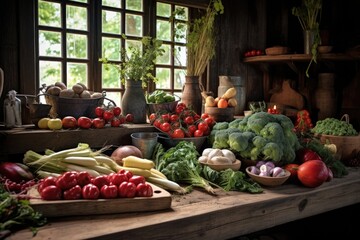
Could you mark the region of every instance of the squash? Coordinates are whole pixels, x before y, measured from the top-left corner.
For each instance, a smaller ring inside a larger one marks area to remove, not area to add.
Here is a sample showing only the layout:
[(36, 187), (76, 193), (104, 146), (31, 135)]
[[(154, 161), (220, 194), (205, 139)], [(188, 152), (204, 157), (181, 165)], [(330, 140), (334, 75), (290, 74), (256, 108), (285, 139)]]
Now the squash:
[(225, 99), (227, 100), (235, 97), (237, 92), (236, 91), (235, 87), (232, 87), (227, 90), (226, 91), (226, 92), (220, 97)]

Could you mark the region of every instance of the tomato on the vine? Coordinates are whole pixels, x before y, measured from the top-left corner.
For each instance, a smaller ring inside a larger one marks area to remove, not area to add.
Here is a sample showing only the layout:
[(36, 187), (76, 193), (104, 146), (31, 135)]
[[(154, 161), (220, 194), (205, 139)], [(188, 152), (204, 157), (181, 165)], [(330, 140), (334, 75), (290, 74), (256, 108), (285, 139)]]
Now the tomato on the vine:
[(191, 137), (195, 134), (194, 133), (197, 129), (198, 128), (194, 125), (190, 125), (190, 127), (189, 125), (187, 129)]
[(152, 113), (151, 115), (150, 113), (149, 120), (151, 123), (155, 121), (156, 117), (157, 117), (155, 113)]
[(131, 123), (134, 121), (134, 117), (133, 114), (130, 113), (125, 116), (125, 121)]
[(105, 111), (105, 109), (103, 107), (99, 106), (95, 108), (95, 115), (98, 117), (102, 118)]
[(103, 114), (103, 118), (105, 121), (109, 121), (114, 117), (114, 113), (110, 110), (105, 110)]
[(116, 106), (112, 109), (114, 116), (119, 116), (121, 113), (121, 108), (117, 106)]
[(165, 132), (169, 132), (171, 128), (171, 127), (170, 123), (166, 122), (165, 122), (160, 125), (160, 129)]
[(174, 130), (172, 134), (172, 137), (175, 138), (184, 138), (185, 136), (184, 131), (182, 129), (178, 128)]
[(209, 117), (209, 114), (207, 113), (202, 113), (201, 118), (204, 120)]
[(194, 133), (194, 137), (202, 137), (203, 135), (203, 131), (199, 129), (197, 129)]
[(207, 123), (205, 122), (200, 122), (197, 126), (198, 130), (201, 130), (203, 132), (207, 131), (209, 127)]
[(187, 116), (186, 118), (185, 116), (184, 122), (188, 125), (192, 125), (194, 122), (194, 118), (191, 116)]
[(179, 116), (176, 114), (172, 114), (170, 117), (170, 122), (177, 122), (179, 120)]
[(213, 117), (208, 117), (203, 120), (208, 124), (208, 126), (212, 127), (215, 123), (215, 121)]
[(160, 119), (156, 119), (153, 124), (155, 127), (160, 128), (160, 127), (162, 123)]
[(162, 114), (161, 117), (164, 122), (169, 122), (170, 120), (170, 114), (166, 113), (168, 114)]
[(175, 112), (177, 113), (175, 114), (181, 114), (184, 110), (185, 108), (183, 106), (179, 106), (179, 104), (176, 108)]

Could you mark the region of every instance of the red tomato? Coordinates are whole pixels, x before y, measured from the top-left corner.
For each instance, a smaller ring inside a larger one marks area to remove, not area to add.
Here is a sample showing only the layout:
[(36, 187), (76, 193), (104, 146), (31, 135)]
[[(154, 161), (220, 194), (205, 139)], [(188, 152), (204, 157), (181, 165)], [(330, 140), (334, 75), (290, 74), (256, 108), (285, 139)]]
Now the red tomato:
[(77, 121), (75, 117), (71, 116), (67, 116), (62, 119), (62, 127), (66, 129), (72, 129), (77, 127)]
[(58, 187), (54, 185), (52, 185), (45, 187), (40, 193), (40, 195), (43, 200), (60, 200), (62, 197), (62, 192), (61, 188)]
[(153, 190), (151, 186), (147, 183), (141, 183), (136, 186), (136, 196), (141, 197), (149, 197), (153, 196)]
[(128, 178), (125, 172), (123, 173), (113, 173), (108, 175), (108, 178), (111, 185), (115, 185), (119, 186), (122, 182), (128, 181)]
[(181, 114), (185, 109), (185, 107), (181, 106), (178, 105), (175, 110), (176, 114)]
[(329, 172), (327, 167), (325, 163), (323, 161), (319, 160), (310, 160), (305, 162), (300, 165), (297, 172), (298, 176), (298, 178), (303, 185), (307, 187), (313, 187), (311, 188), (317, 187), (321, 185), (327, 180), (329, 176)]
[(45, 187), (53, 185), (56, 185), (56, 179), (58, 178), (50, 176), (48, 177), (46, 177), (38, 186), (38, 192), (41, 193), (41, 192)]
[(156, 119), (153, 124), (155, 127), (160, 128), (161, 124), (162, 124), (160, 120), (158, 119)]
[(106, 199), (110, 199), (117, 198), (118, 194), (118, 186), (116, 185), (105, 185), (101, 187), (100, 192), (101, 197)]
[(112, 109), (114, 116), (119, 116), (121, 113), (121, 108), (117, 106), (116, 106)]
[(103, 114), (103, 119), (106, 121), (110, 121), (114, 116), (114, 115), (113, 111), (109, 110), (105, 110), (105, 112)]
[(205, 122), (200, 122), (197, 126), (197, 128), (203, 132), (206, 132), (207, 131), (209, 127), (207, 123)]
[(171, 125), (167, 122), (165, 122), (160, 125), (160, 129), (165, 132), (169, 132), (171, 128)]
[(194, 132), (194, 137), (202, 137), (204, 134), (202, 130), (198, 129)]
[(179, 120), (179, 116), (176, 114), (172, 114), (170, 117), (170, 122), (177, 122)]
[(181, 107), (185, 109), (187, 108), (186, 104), (181, 102), (177, 104), (177, 107)]
[(77, 173), (73, 172), (65, 172), (57, 178), (56, 183), (56, 187), (57, 185), (60, 189), (65, 190), (69, 189), (77, 185)]
[(135, 197), (136, 193), (136, 185), (134, 183), (130, 182), (122, 182), (118, 188), (118, 192), (120, 197), (124, 197), (129, 198)]
[(310, 149), (306, 148), (300, 148), (296, 153), (296, 158), (298, 162), (303, 163), (310, 160), (322, 160), (320, 156), (314, 151)]
[(103, 107), (98, 106), (98, 107), (95, 108), (95, 115), (98, 117), (102, 118), (103, 116), (104, 111), (105, 111)]
[(203, 113), (201, 116), (202, 119), (204, 120), (209, 117), (209, 114), (207, 113)]
[(289, 171), (291, 175), (290, 174), (289, 181), (296, 181), (298, 179), (297, 175), (298, 167), (299, 169), (299, 164), (291, 163), (292, 164), (287, 164), (283, 167), (284, 169)]
[(91, 175), (87, 172), (85, 171), (81, 171), (83, 172), (79, 172), (77, 176), (77, 182), (81, 187), (86, 185), (90, 183), (91, 183), (91, 179), (92, 179)]
[(149, 119), (150, 123), (153, 123), (156, 119), (157, 117), (155, 113), (151, 113), (153, 114), (150, 114)]
[(85, 129), (89, 129), (92, 125), (92, 120), (90, 118), (82, 116), (83, 117), (79, 117), (77, 123), (79, 127)]
[(170, 120), (170, 114), (163, 114), (162, 113), (161, 118), (164, 122), (169, 122)]
[(178, 128), (176, 129), (175, 129), (172, 135), (173, 138), (184, 138), (185, 136), (184, 131)]
[(131, 123), (134, 121), (134, 117), (132, 113), (131, 115), (130, 113), (125, 116), (125, 121)]
[(136, 186), (141, 183), (145, 183), (146, 179), (145, 181), (145, 177), (139, 175), (135, 175), (133, 176), (130, 178), (129, 178), (128, 182), (134, 183)]
[(98, 176), (92, 179), (91, 183), (98, 187), (100, 190), (101, 188), (101, 187), (105, 185), (109, 185), (110, 183), (110, 182), (107, 176), (105, 175), (100, 175), (102, 176)]
[(215, 125), (215, 121), (213, 117), (208, 117), (203, 120), (208, 124), (209, 127), (213, 127), (211, 126)]
[(66, 200), (72, 200), (81, 199), (82, 195), (82, 188), (78, 185), (75, 186), (69, 189), (64, 191), (63, 194), (63, 198)]
[(97, 129), (100, 129), (105, 127), (105, 120), (101, 118), (98, 117), (98, 118), (93, 119), (92, 124), (93, 127)]
[(256, 56), (256, 50), (251, 50), (251, 56)]
[(256, 50), (256, 55), (262, 55), (262, 51), (260, 50)]
[(121, 120), (117, 117), (115, 117), (111, 120), (110, 125), (113, 127), (119, 127), (121, 124)]
[(99, 191), (98, 187), (91, 183), (86, 185), (82, 188), (82, 197), (85, 199), (98, 199), (100, 194), (100, 189)]
[(192, 125), (194, 122), (194, 118), (191, 116), (187, 116), (186, 118), (185, 116), (184, 122), (188, 125)]
[(188, 132), (189, 132), (191, 136), (193, 136), (195, 131), (197, 130), (197, 127), (195, 125), (192, 125), (188, 126)]

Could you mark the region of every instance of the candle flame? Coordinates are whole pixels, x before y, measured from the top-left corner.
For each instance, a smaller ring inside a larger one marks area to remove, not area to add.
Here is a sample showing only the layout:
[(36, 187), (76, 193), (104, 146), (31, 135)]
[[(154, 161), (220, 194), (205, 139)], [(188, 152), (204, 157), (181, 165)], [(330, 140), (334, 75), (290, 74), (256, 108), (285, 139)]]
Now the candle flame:
[(273, 109), (277, 110), (276, 109), (276, 105), (274, 105)]

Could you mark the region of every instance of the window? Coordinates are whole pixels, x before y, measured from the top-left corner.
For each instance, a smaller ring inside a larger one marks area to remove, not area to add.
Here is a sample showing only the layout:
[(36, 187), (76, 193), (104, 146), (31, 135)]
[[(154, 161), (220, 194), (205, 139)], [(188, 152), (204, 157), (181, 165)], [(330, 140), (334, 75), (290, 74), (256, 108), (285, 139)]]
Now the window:
[[(165, 53), (162, 57), (158, 58), (154, 74), (159, 81), (155, 84), (149, 84), (148, 90), (160, 89), (180, 95), (185, 78), (186, 56), (185, 37), (180, 37), (175, 34), (175, 28), (181, 26), (182, 31), (186, 31), (186, 21), (188, 21), (188, 7), (184, 7), (186, 15), (175, 24), (170, 22), (169, 19), (173, 11), (181, 6), (166, 2), (139, 0), (104, 0), (100, 1), (82, 0), (37, 0), (37, 17), (36, 21), (37, 29), (36, 35), (38, 40), (37, 45), (37, 57), (38, 85), (39, 89), (43, 84), (50, 85), (56, 82), (63, 82), (69, 87), (79, 82), (85, 84), (91, 91), (105, 91), (107, 98), (114, 100), (117, 105), (121, 105), (121, 96), (124, 91), (124, 87), (120, 81), (119, 74), (115, 68), (106, 68), (99, 62), (99, 58), (106, 57), (110, 62), (120, 63), (121, 59), (120, 48), (131, 46), (142, 46), (140, 41), (143, 36), (151, 36), (162, 40)], [(126, 34), (126, 40), (121, 36)]]

